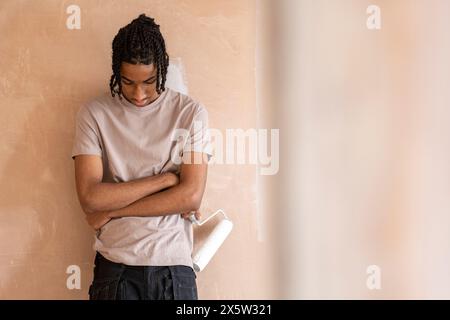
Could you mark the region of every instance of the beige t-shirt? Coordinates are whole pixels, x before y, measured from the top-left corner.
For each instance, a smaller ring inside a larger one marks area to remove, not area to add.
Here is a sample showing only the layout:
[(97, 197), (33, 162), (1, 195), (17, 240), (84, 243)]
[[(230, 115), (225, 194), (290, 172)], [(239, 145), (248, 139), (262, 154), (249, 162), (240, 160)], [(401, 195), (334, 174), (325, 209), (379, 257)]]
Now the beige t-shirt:
[[(124, 182), (165, 172), (179, 172), (180, 155), (188, 151), (204, 152), (211, 156), (210, 138), (208, 132), (208, 113), (204, 107), (187, 96), (167, 88), (153, 103), (143, 107), (137, 107), (122, 97), (121, 101), (117, 95), (113, 98), (110, 93), (106, 93), (82, 106), (77, 114), (75, 136), (71, 157), (82, 154), (98, 155), (102, 157), (103, 167), (103, 182)], [(154, 217), (127, 217), (111, 220), (97, 234), (93, 248), (111, 261), (132, 265), (158, 266), (177, 265), (192, 266), (193, 232), (191, 223), (178, 214)]]

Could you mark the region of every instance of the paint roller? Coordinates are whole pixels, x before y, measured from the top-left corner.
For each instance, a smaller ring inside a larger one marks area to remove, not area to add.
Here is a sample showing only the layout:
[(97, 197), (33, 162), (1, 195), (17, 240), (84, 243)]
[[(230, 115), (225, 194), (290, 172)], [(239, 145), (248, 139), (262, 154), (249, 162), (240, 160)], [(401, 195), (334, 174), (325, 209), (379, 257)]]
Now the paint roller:
[(193, 257), (193, 266), (195, 271), (198, 272), (202, 271), (209, 262), (214, 255), (231, 232), (233, 225), (232, 221), (228, 218), (223, 210), (219, 209), (214, 213), (202, 222), (200, 222), (196, 219), (194, 213), (189, 217), (191, 221), (194, 225), (201, 226), (204, 224), (216, 215), (220, 213), (224, 216), (225, 219), (221, 220), (213, 230), (205, 241), (203, 245), (196, 252)]

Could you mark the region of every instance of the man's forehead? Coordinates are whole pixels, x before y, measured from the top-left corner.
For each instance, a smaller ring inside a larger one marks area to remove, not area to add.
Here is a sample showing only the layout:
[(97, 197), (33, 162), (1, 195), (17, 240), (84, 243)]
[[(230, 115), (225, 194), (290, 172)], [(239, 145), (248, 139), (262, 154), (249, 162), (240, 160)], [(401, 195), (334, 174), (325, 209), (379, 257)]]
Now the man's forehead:
[(155, 76), (156, 76), (156, 72), (157, 70), (154, 66), (154, 64), (149, 65), (145, 65), (141, 64), (135, 65), (127, 63), (122, 63), (121, 66), (120, 72), (122, 77), (127, 79), (131, 81), (145, 81), (150, 79)]

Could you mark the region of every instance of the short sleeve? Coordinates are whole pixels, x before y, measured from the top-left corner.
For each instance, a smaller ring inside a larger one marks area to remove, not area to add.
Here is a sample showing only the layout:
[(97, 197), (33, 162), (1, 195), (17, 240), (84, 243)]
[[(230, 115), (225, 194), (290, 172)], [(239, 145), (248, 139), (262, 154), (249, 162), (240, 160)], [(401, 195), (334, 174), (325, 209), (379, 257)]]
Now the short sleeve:
[(102, 154), (97, 123), (94, 118), (89, 109), (85, 106), (82, 106), (78, 112), (76, 118), (75, 129), (75, 133), (72, 150), (72, 160), (76, 155), (85, 154), (97, 155), (101, 156)]
[(183, 153), (190, 152), (195, 152), (206, 153), (208, 156), (208, 162), (212, 156), (211, 140), (210, 135), (208, 124), (208, 113), (206, 109), (201, 104), (193, 118), (188, 138), (185, 145), (183, 149)]

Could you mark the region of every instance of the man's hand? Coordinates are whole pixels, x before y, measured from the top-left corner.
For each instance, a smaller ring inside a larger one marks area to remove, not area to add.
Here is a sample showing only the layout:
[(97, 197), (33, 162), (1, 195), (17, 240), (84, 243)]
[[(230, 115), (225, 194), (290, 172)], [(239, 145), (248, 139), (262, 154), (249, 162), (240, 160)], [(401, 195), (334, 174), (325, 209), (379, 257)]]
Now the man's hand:
[(86, 215), (86, 219), (88, 223), (94, 230), (98, 230), (111, 220), (111, 217), (109, 217), (109, 211), (103, 211), (99, 212), (95, 212), (87, 214)]
[(186, 219), (190, 219), (188, 218), (193, 214), (194, 214), (196, 219), (199, 220), (200, 220), (201, 216), (201, 214), (199, 210), (195, 210), (197, 211), (192, 211), (186, 212), (181, 214), (182, 218)]

